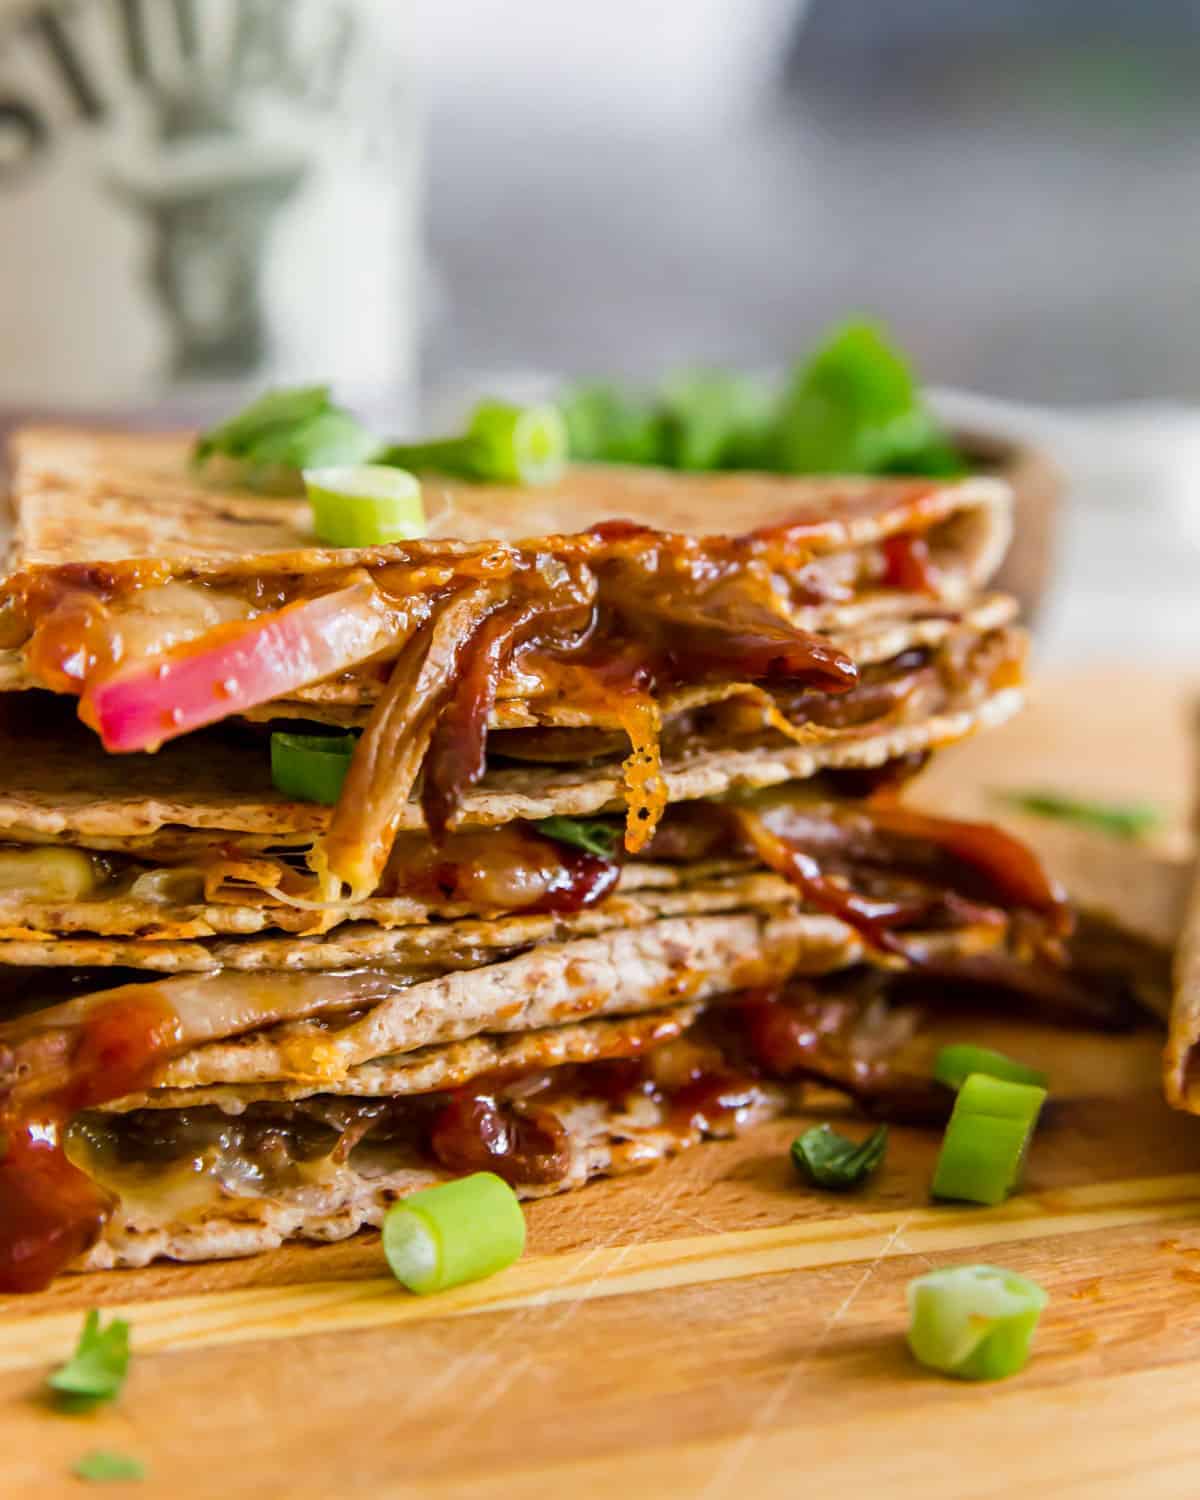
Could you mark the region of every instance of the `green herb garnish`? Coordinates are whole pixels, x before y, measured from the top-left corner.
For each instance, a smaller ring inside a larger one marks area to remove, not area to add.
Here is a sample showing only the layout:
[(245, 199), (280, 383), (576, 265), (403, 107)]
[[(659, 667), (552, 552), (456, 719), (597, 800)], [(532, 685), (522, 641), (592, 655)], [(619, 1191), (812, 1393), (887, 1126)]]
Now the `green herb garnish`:
[(1161, 810), (1148, 803), (1113, 803), (1080, 799), (1046, 790), (1005, 791), (994, 794), (1012, 806), (1031, 815), (1077, 823), (1095, 828), (1114, 837), (1131, 840), (1141, 837), (1158, 827), (1162, 821)]
[(586, 820), (557, 815), (536, 821), (534, 826), (542, 833), (551, 839), (577, 847), (589, 853), (608, 859), (614, 857), (620, 838), (620, 831), (611, 824), (597, 820)]
[(967, 468), (927, 408), (909, 364), (877, 325), (855, 320), (836, 329), (811, 356), (798, 362), (781, 390), (773, 391), (761, 380), (724, 371), (694, 371), (672, 376), (655, 392), (640, 395), (609, 384), (585, 384), (569, 390), (559, 401), (569, 433), (571, 457), (580, 461), (643, 464), (690, 471), (761, 470), (789, 473), (909, 473), (945, 477), (963, 474)]
[(298, 489), (301, 470), (343, 468), (369, 463), (410, 470), (434, 470), (476, 481), (535, 485), (551, 483), (561, 475), (568, 452), (568, 431), (561, 413), (553, 405), (523, 406), (492, 400), (477, 403), (462, 436), (415, 444), (383, 444), (351, 413), (333, 402), (327, 385), (278, 390), (260, 397), (232, 419), (200, 436), (193, 450), (193, 461), (201, 467), (217, 454), (242, 465), (248, 482), (260, 484), (282, 478)]
[(829, 1123), (807, 1130), (793, 1142), (791, 1149), (793, 1163), (802, 1176), (817, 1186), (837, 1191), (845, 1191), (860, 1185), (879, 1167), (885, 1156), (888, 1138), (888, 1127), (882, 1124), (860, 1144), (836, 1133)]
[(1010, 1058), (1001, 1052), (967, 1043), (946, 1045), (939, 1050), (934, 1064), (933, 1075), (938, 1082), (957, 1091), (971, 1074), (983, 1074), (1006, 1081), (1031, 1085), (1041, 1088), (1046, 1087), (1047, 1077), (1045, 1072)]
[(87, 1314), (74, 1352), (70, 1360), (48, 1377), (48, 1384), (75, 1408), (86, 1407), (116, 1398), (126, 1378), (129, 1360), (129, 1323), (116, 1317), (101, 1329), (99, 1311), (93, 1308)]
[(498, 401), (483, 401), (474, 408), (464, 435), (425, 443), (389, 445), (376, 455), (374, 462), (416, 471), (432, 470), (476, 481), (528, 485), (550, 484), (561, 476), (567, 460), (569, 441), (566, 423), (556, 405), (520, 406)]
[(420, 482), (409, 471), (389, 466), (364, 464), (304, 470), (303, 479), (313, 515), (313, 528), (318, 538), (334, 547), (365, 548), (425, 536), (427, 527)]
[(961, 1083), (949, 1123), (944, 1134), (931, 1187), (933, 1197), (996, 1206), (1019, 1185), (1027, 1153), (1047, 1091), (1043, 1087), (1008, 1081), (983, 1073), (972, 1073)]
[(925, 406), (909, 364), (875, 324), (855, 320), (840, 327), (808, 361), (796, 367), (774, 421), (772, 467), (790, 473), (873, 473), (894, 472), (951, 475), (963, 472), (964, 467)]
[(383, 1222), (383, 1249), (394, 1276), (413, 1293), (427, 1295), (488, 1277), (516, 1262), (524, 1251), (527, 1225), (514, 1189), (492, 1172), (477, 1173), (416, 1192), (388, 1209)]
[(85, 1454), (74, 1464), (72, 1472), (80, 1479), (92, 1483), (137, 1482), (144, 1480), (146, 1473), (145, 1465), (134, 1457), (109, 1450), (98, 1450)]
[(1050, 1298), (1038, 1284), (1014, 1272), (985, 1265), (969, 1265), (935, 1270), (911, 1281), (906, 1289), (910, 1319), (907, 1343), (916, 1359), (928, 1368), (961, 1379), (1001, 1379), (1016, 1373), (1025, 1365), (1039, 1318)]
[(761, 381), (721, 371), (699, 371), (672, 376), (664, 385), (659, 400), (660, 462), (666, 467), (695, 472), (764, 466), (767, 437), (771, 428), (774, 400), (772, 393)]
[(277, 390), (260, 397), (233, 418), (199, 437), (193, 452), (194, 463), (202, 466), (217, 454), (244, 465), (250, 478), (279, 470), (298, 471), (305, 468), (355, 464), (365, 461), (379, 447), (378, 440), (349, 412), (333, 403), (329, 386), (313, 386)]
[(270, 736), (270, 757), (273, 786), (283, 795), (297, 801), (314, 802), (330, 806), (337, 805), (358, 738), (356, 732), (316, 735), (277, 731)]
[(664, 465), (668, 462), (660, 417), (654, 399), (641, 397), (607, 383), (589, 383), (574, 387), (559, 400), (559, 407), (567, 427), (570, 456), (576, 461), (618, 463), (641, 465)]

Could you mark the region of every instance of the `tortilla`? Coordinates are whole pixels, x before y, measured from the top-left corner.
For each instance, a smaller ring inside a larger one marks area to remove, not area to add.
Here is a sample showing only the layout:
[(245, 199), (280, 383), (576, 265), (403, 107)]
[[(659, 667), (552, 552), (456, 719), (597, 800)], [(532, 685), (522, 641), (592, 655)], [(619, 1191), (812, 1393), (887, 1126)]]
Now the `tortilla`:
[[(399, 1198), (455, 1176), (398, 1147), (386, 1151), (356, 1151), (349, 1162), (326, 1169), (314, 1181), (264, 1197), (224, 1195), (214, 1183), (206, 1194), (204, 1184), (184, 1183), (182, 1193), (163, 1192), (161, 1184), (146, 1183), (144, 1192), (126, 1191), (102, 1235), (76, 1269), (94, 1270), (142, 1266), (159, 1257), (188, 1262), (260, 1254), (293, 1239), (335, 1241), (380, 1224), (388, 1207)], [(696, 1124), (682, 1131), (661, 1103), (644, 1097), (632, 1103), (610, 1104), (590, 1098), (556, 1105), (569, 1148), (564, 1174), (550, 1184), (519, 1184), (515, 1190), (521, 1198), (541, 1197), (580, 1187), (592, 1178), (645, 1170), (702, 1141), (712, 1132)], [(805, 1084), (763, 1086), (754, 1105), (740, 1111), (719, 1132), (731, 1136), (800, 1105), (806, 1090)]]
[(319, 1084), (299, 1082), (259, 1083), (252, 1086), (218, 1085), (196, 1088), (159, 1088), (106, 1103), (104, 1113), (122, 1113), (144, 1108), (177, 1109), (204, 1105), (234, 1116), (256, 1101), (291, 1102), (325, 1092), (362, 1098), (407, 1096), (460, 1087), (488, 1075), (511, 1076), (552, 1067), (636, 1055), (647, 1046), (678, 1037), (703, 1009), (698, 1004), (681, 1004), (631, 1016), (601, 1017), (510, 1035), (480, 1034), (465, 1040), (383, 1058), (352, 1069), (344, 1079)]
[[(100, 895), (72, 902), (39, 901), (18, 895), (0, 896), (0, 963), (4, 962), (4, 943), (49, 944), (56, 937), (138, 938), (149, 946), (214, 937), (250, 937), (273, 930), (300, 936), (323, 933), (353, 922), (385, 929), (425, 924), (433, 917), (450, 922), (472, 917), (496, 917), (497, 912), (460, 902), (436, 907), (409, 897), (376, 897), (342, 907), (316, 910), (285, 904), (266, 887), (207, 901), (184, 902), (132, 894)], [(746, 874), (745, 861), (709, 861), (670, 866), (638, 860), (621, 867), (614, 896), (627, 897), (643, 892), (692, 890), (724, 874)], [(636, 899), (619, 908), (632, 920), (640, 908)], [(150, 872), (151, 877), (178, 874), (166, 866)], [(55, 962), (48, 952), (36, 962)]]
[[(33, 724), (10, 704), (0, 711), (0, 755), (10, 769), (0, 793), (0, 837), (59, 840), (87, 845), (90, 839), (140, 839), (175, 828), (269, 835), (273, 841), (294, 844), (311, 840), (329, 825), (329, 807), (289, 801), (273, 788), (265, 747), (250, 755), (245, 744), (216, 732), (194, 732), (150, 755), (106, 756), (84, 728), (62, 717), (52, 726)], [(945, 745), (1012, 717), (1022, 702), (1020, 688), (968, 682), (945, 710), (920, 722), (899, 724), (883, 731), (869, 725), (840, 731), (808, 744), (791, 744), (776, 735), (744, 748), (699, 749), (664, 762), (664, 777), (670, 802), (720, 795), (736, 788), (763, 787), (812, 776), (824, 768), (877, 767), (892, 759)], [(558, 815), (584, 816), (624, 805), (620, 767), (609, 764), (566, 768), (529, 766), (489, 770), (480, 784), (465, 796), (457, 826), (486, 826)], [(400, 811), (399, 832), (424, 827), (420, 805), (411, 801)]]
[[(832, 631), (829, 637), (833, 645), (846, 652), (860, 667), (881, 663), (914, 648), (936, 648), (963, 630), (990, 631), (1012, 623), (1017, 611), (1016, 601), (1006, 594), (988, 593), (972, 601), (961, 610), (949, 614), (941, 602), (928, 599), (916, 601), (902, 617), (873, 619), (843, 632)], [(263, 723), (296, 719), (348, 728), (364, 726), (383, 688), (376, 674), (358, 675), (352, 673), (300, 690), (294, 697), (248, 709), (238, 717), (250, 722)], [(562, 703), (532, 703), (518, 697), (498, 701), (490, 717), (491, 728), (501, 730), (547, 725), (567, 727), (606, 722), (598, 712)], [(704, 689), (678, 689), (663, 695), (662, 706), (665, 719), (702, 701), (712, 702), (748, 688), (732, 683)], [(35, 690), (40, 685), (26, 666), (20, 649), (0, 649), (0, 693)]]
[(1200, 1114), (1200, 994), (1200, 865), (1193, 882), (1175, 955), (1173, 975), (1173, 997), (1166, 1050), (1164, 1056), (1164, 1081), (1168, 1102), (1181, 1109)]
[[(579, 532), (619, 517), (639, 525), (696, 536), (763, 529), (802, 521), (811, 532), (810, 549), (817, 557), (863, 545), (918, 519), (934, 541), (934, 561), (945, 573), (957, 562), (961, 572), (954, 589), (960, 599), (984, 584), (998, 566), (1011, 535), (1010, 496), (1002, 481), (979, 477), (953, 482), (862, 477), (816, 479), (753, 473), (695, 474), (599, 465), (573, 467), (559, 483), (535, 489), (455, 482), (434, 474), (422, 477), (431, 537), (452, 538), (451, 551)], [(190, 467), (191, 435), (116, 433), (67, 428), (31, 427), (11, 438), (15, 532), (9, 567), (137, 558), (170, 559), (188, 571), (228, 563), (258, 571), (261, 554), (288, 554), (284, 567), (293, 573), (317, 570), (339, 555), (313, 548), (309, 507), (302, 501), (226, 487)]]
[[(162, 973), (328, 971), (364, 964), (386, 964), (399, 967), (439, 965), (461, 967), (485, 961), (488, 956), (583, 934), (592, 935), (617, 927), (635, 927), (662, 917), (794, 904), (797, 892), (784, 878), (756, 871), (724, 879), (686, 868), (677, 873), (659, 866), (666, 889), (643, 888), (570, 913), (492, 915), (486, 918), (428, 922), (424, 911), (409, 912), (394, 923), (379, 921), (384, 913), (371, 908), (404, 908), (412, 903), (377, 901), (364, 902), (361, 917), (320, 935), (232, 936), (206, 941), (200, 936), (144, 936), (128, 939), (94, 936), (15, 938), (0, 941), (0, 964), (15, 967), (126, 967)], [(245, 915), (247, 929), (286, 926), (288, 916), (311, 917), (311, 912), (229, 907)], [(202, 908), (219, 924), (224, 907)]]
[(221, 972), (183, 975), (98, 991), (0, 1025), (0, 1087), (35, 1074), (97, 1016), (115, 1016), (122, 1007), (171, 1015), (171, 1046), (164, 1060), (152, 1069), (147, 1087), (191, 1087), (214, 1083), (335, 1079), (380, 1056), (473, 1036), (482, 1031), (515, 1033), (602, 1015), (627, 1015), (781, 981), (796, 973), (826, 973), (859, 960), (863, 951), (859, 936), (833, 918), (803, 914), (791, 907), (673, 918), (538, 946), (512, 957), (431, 977), (393, 966), (361, 967), (337, 972)]

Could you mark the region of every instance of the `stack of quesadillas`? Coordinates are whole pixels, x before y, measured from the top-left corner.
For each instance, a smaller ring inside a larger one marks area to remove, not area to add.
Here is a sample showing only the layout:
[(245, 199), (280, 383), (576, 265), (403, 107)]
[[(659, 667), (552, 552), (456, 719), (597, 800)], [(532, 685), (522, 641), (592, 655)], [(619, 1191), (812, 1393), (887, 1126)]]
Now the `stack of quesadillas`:
[(934, 749), (1009, 716), (1018, 706), (1023, 647), (1009, 599), (983, 591), (1008, 541), (1009, 497), (992, 479), (833, 481), (580, 467), (538, 490), (424, 479), (429, 539), (355, 552), (316, 549), (304, 502), (218, 487), (190, 469), (183, 439), (32, 430), (14, 444), (15, 541), (0, 609), (0, 961), (7, 979), (0, 1057), (6, 1151), (0, 1163), (0, 1286), (34, 1288), (62, 1269), (249, 1254), (294, 1238), (333, 1240), (378, 1222), (392, 1200), (440, 1178), (486, 1168), (533, 1196), (637, 1167), (796, 1105), (813, 1080), (837, 1086), (882, 1117), (936, 1114), (947, 1102), (888, 1064), (912, 1024), (908, 999), (981, 990), (1021, 997), (1047, 1014), (1103, 1016), (1103, 1004), (1069, 967), (1062, 897), (1022, 845), (996, 830), (911, 811), (896, 794)]

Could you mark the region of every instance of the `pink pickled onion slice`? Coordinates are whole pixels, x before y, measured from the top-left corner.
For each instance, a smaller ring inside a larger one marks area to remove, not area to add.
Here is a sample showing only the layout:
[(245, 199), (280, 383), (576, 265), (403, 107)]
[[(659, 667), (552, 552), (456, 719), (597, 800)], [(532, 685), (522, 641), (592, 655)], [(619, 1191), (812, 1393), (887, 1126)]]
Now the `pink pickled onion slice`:
[(298, 602), (251, 620), (225, 624), (161, 656), (132, 665), (88, 686), (79, 705), (81, 718), (97, 730), (106, 749), (114, 753), (153, 750), (167, 740), (327, 678), (377, 654), (393, 640), (395, 624), (374, 586), (365, 582), (310, 600)]

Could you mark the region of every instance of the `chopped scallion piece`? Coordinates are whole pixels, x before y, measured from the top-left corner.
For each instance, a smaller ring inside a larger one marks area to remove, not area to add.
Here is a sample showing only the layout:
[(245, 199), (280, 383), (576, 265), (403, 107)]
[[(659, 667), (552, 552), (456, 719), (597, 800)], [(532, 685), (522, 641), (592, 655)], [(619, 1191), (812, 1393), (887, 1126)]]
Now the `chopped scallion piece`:
[(383, 1248), (393, 1274), (412, 1292), (425, 1295), (488, 1277), (514, 1263), (524, 1251), (526, 1228), (524, 1215), (513, 1189), (494, 1173), (481, 1172), (415, 1193), (389, 1208), (383, 1223)]
[(937, 1081), (955, 1090), (959, 1089), (970, 1074), (985, 1074), (995, 1078), (1044, 1088), (1047, 1081), (1045, 1072), (1019, 1062), (998, 1051), (969, 1044), (951, 1044), (940, 1049), (934, 1064), (934, 1076)]
[(936, 1270), (910, 1281), (907, 1291), (910, 1320), (907, 1343), (921, 1365), (963, 1379), (1000, 1379), (1023, 1369), (1040, 1315), (1049, 1300), (1046, 1292), (1034, 1282), (1016, 1273), (984, 1265), (971, 1265)]
[(1090, 826), (1118, 838), (1133, 840), (1152, 831), (1162, 823), (1161, 809), (1147, 803), (1110, 803), (1076, 798), (1052, 791), (1002, 791), (996, 795), (1017, 809), (1032, 815)]
[(303, 478), (313, 513), (313, 527), (319, 539), (336, 547), (362, 548), (424, 536), (427, 528), (419, 480), (404, 469), (376, 464), (361, 464), (352, 466), (304, 470)]
[(944, 1136), (932, 1184), (934, 1197), (997, 1205), (1018, 1185), (1027, 1150), (1047, 1090), (1043, 1088), (1003, 1080), (974, 1072), (962, 1083)]
[(619, 829), (614, 825), (593, 819), (578, 819), (560, 814), (536, 821), (535, 826), (542, 834), (558, 842), (574, 846), (599, 857), (610, 859), (614, 856), (621, 836)]
[(609, 383), (590, 382), (565, 390), (558, 403), (568, 429), (570, 457), (575, 461), (668, 466), (663, 418), (654, 399)]
[(114, 1399), (118, 1395), (126, 1377), (130, 1355), (128, 1321), (114, 1317), (106, 1326), (101, 1327), (99, 1310), (91, 1309), (87, 1314), (71, 1359), (48, 1376), (48, 1384), (74, 1407), (79, 1408)]
[(793, 1142), (791, 1149), (792, 1160), (797, 1170), (815, 1185), (837, 1191), (846, 1191), (862, 1184), (881, 1164), (887, 1149), (888, 1131), (887, 1125), (881, 1125), (861, 1143), (847, 1139), (836, 1132), (826, 1123), (806, 1131)]
[(568, 450), (567, 429), (561, 413), (553, 404), (527, 407), (494, 401), (479, 403), (473, 412), (467, 436), (474, 448), (473, 465), (478, 477), (495, 481), (529, 485), (542, 485), (554, 482), (564, 471)]
[(496, 401), (478, 403), (462, 436), (415, 444), (391, 444), (375, 455), (375, 463), (418, 471), (432, 470), (482, 482), (540, 485), (552, 483), (561, 476), (568, 456), (568, 430), (558, 407), (551, 405), (527, 407)]
[(145, 1477), (146, 1467), (139, 1459), (114, 1451), (97, 1449), (84, 1454), (74, 1465), (72, 1471), (76, 1477), (87, 1482), (98, 1483), (141, 1482)]
[(287, 473), (294, 479), (303, 468), (337, 464), (355, 464), (366, 460), (378, 445), (376, 438), (350, 413), (334, 404), (327, 385), (276, 390), (263, 395), (225, 423), (203, 434), (194, 447), (194, 462), (201, 466), (217, 454), (243, 465), (248, 479), (257, 481), (265, 475)]
[(277, 791), (295, 800), (334, 805), (338, 801), (357, 738), (354, 734), (337, 734), (324, 736), (273, 732), (270, 745), (272, 780)]

